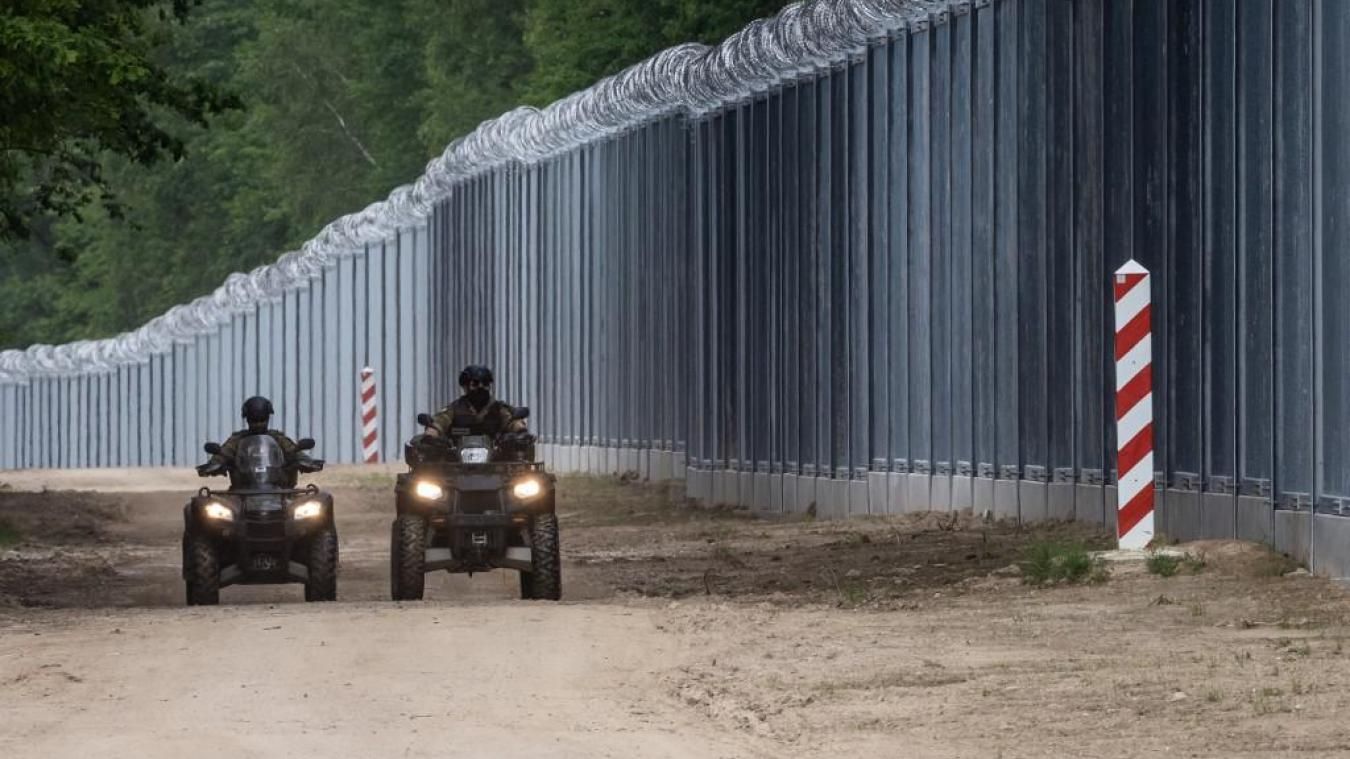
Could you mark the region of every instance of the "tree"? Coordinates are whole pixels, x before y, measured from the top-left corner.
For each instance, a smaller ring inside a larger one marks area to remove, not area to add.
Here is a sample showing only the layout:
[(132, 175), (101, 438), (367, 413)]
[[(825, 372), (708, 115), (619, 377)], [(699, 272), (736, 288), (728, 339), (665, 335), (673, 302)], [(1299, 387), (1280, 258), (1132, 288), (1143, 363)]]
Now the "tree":
[(535, 63), (533, 73), (526, 79), (521, 95), (525, 102), (543, 106), (593, 84), (597, 79), (616, 73), (665, 47), (660, 3), (649, 0), (531, 0), (526, 18), (524, 37)]
[(185, 19), (189, 0), (9, 0), (0, 13), (0, 112), (6, 115), (0, 122), (0, 238), (27, 238), (35, 220), (45, 215), (78, 216), (91, 200), (99, 200), (114, 214), (121, 211), (101, 169), (100, 157), (110, 153), (146, 165), (166, 156), (181, 158), (184, 145), (165, 125), (174, 116), (204, 125), (209, 117), (236, 105), (235, 99), (200, 79), (172, 77), (151, 55), (165, 22)]
[(719, 43), (757, 19), (769, 17), (779, 12), (788, 4), (787, 0), (660, 0), (665, 21), (662, 27), (665, 39), (672, 45), (684, 42), (699, 42), (710, 45)]
[(423, 52), (426, 85), (418, 97), (424, 111), (418, 135), (430, 155), (439, 155), (453, 139), (473, 131), (482, 121), (498, 116), (517, 105), (519, 87), (534, 65), (523, 40), (526, 0), (414, 0), (409, 11), (411, 28), (428, 30)]
[[(40, 132), (35, 120), (10, 122), (9, 114), (36, 111), (53, 131), (54, 144), (73, 150), (95, 183), (66, 186), (64, 217), (32, 201), (42, 179), (56, 170), (46, 157), (6, 150), (0, 170), (12, 178), (0, 191), (27, 230), (27, 238), (0, 235), (0, 348), (101, 337), (135, 327), (171, 307), (213, 290), (230, 273), (273, 261), (340, 215), (358, 210), (419, 175), (429, 157), (440, 154), (449, 142), (524, 101), (543, 105), (672, 45), (692, 39), (713, 43), (781, 5), (777, 0), (161, 0), (0, 0), (0, 144), (8, 145), (16, 128)], [(120, 97), (107, 96), (82, 76), (103, 82), (112, 76), (77, 47), (76, 63), (63, 67), (46, 60), (67, 36), (93, 46), (104, 59), (130, 51), (149, 74), (137, 74)], [(80, 136), (131, 125), (167, 160), (146, 160), (151, 152)], [(206, 93), (238, 92), (238, 110), (206, 97), (177, 108), (196, 88)], [(118, 108), (137, 108), (126, 122), (103, 119)], [(175, 97), (147, 98), (166, 88)], [(190, 1), (191, 18), (178, 24)], [(84, 87), (58, 81), (58, 73)], [(89, 40), (111, 38), (102, 48)]]
[(390, 190), (419, 176), (428, 158), (415, 137), (422, 118), (418, 96), (423, 89), (420, 31), (408, 29), (402, 1), (371, 3), (360, 0), (275, 0), (257, 5), (257, 37), (242, 44), (236, 54), (239, 65), (236, 84), (247, 96), (248, 118), (242, 130), (259, 138), (263, 160), (257, 166), (265, 183), (276, 189), (276, 210), (290, 218), (295, 244), (317, 233), (323, 225), (385, 196)]
[(536, 64), (532, 74), (526, 78), (521, 95), (525, 101), (542, 106), (592, 84), (598, 79), (616, 73), (668, 47), (691, 41), (716, 44), (757, 18), (773, 15), (788, 3), (783, 0), (531, 0), (526, 18), (524, 38)]

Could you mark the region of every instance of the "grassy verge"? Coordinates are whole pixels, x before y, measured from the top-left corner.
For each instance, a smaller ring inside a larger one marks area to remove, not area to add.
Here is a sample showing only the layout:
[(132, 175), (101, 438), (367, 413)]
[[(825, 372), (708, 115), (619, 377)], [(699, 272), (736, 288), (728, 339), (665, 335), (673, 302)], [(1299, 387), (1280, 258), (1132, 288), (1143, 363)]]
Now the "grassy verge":
[(1093, 584), (1103, 582), (1109, 578), (1109, 572), (1102, 560), (1093, 558), (1084, 544), (1075, 542), (1067, 543), (1046, 541), (1032, 544), (1026, 550), (1020, 563), (1023, 580), (1028, 584), (1040, 586), (1062, 584), (1088, 583)]
[(0, 517), (0, 548), (11, 546), (20, 542), (22, 536), (17, 527)]
[(1181, 556), (1157, 553), (1149, 556), (1146, 560), (1146, 566), (1149, 573), (1164, 577), (1171, 577), (1183, 571), (1193, 574), (1200, 572), (1205, 566), (1205, 562), (1203, 558), (1187, 554)]

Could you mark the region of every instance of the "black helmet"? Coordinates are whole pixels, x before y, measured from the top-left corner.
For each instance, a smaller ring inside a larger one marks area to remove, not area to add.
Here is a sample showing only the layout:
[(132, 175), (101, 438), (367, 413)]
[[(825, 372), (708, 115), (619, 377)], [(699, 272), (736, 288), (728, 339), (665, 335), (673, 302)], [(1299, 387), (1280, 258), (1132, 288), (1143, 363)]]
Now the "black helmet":
[(265, 424), (273, 414), (273, 405), (266, 397), (255, 396), (246, 400), (242, 405), (241, 414), (246, 421), (251, 424)]
[(466, 385), (471, 381), (477, 382), (484, 385), (491, 385), (494, 381), (492, 372), (488, 367), (479, 365), (470, 365), (463, 369), (459, 376), (459, 385), (462, 387)]

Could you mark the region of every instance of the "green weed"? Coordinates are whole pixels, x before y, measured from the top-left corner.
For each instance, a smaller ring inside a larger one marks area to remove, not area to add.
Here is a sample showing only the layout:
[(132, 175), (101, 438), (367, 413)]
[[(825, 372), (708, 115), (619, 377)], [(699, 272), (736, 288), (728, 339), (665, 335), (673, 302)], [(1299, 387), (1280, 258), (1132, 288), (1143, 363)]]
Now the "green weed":
[(1049, 585), (1061, 583), (1099, 583), (1109, 579), (1109, 572), (1102, 561), (1091, 556), (1085, 546), (1079, 543), (1061, 543), (1048, 541), (1032, 544), (1025, 552), (1020, 564), (1024, 583), (1035, 585)]

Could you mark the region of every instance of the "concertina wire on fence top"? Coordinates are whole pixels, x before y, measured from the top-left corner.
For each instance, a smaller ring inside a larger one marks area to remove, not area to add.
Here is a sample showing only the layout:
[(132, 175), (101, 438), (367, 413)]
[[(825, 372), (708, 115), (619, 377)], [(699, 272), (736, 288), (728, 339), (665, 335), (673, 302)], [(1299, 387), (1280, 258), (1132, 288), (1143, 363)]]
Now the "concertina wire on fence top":
[(474, 132), (451, 143), (416, 182), (394, 189), (387, 199), (334, 221), (298, 250), (283, 254), (276, 263), (232, 275), (212, 293), (169, 310), (139, 328), (114, 337), (0, 352), (0, 383), (22, 383), (30, 378), (104, 372), (170, 351), (173, 345), (212, 331), (239, 314), (308, 284), (335, 260), (354, 255), (366, 245), (387, 240), (400, 229), (424, 223), (434, 204), (462, 181), (509, 163), (532, 163), (676, 111), (698, 114), (827, 66), (910, 23), (958, 3), (954, 0), (816, 0), (791, 4), (773, 18), (756, 21), (715, 47), (687, 44), (671, 48), (541, 110), (523, 106), (479, 126)]

